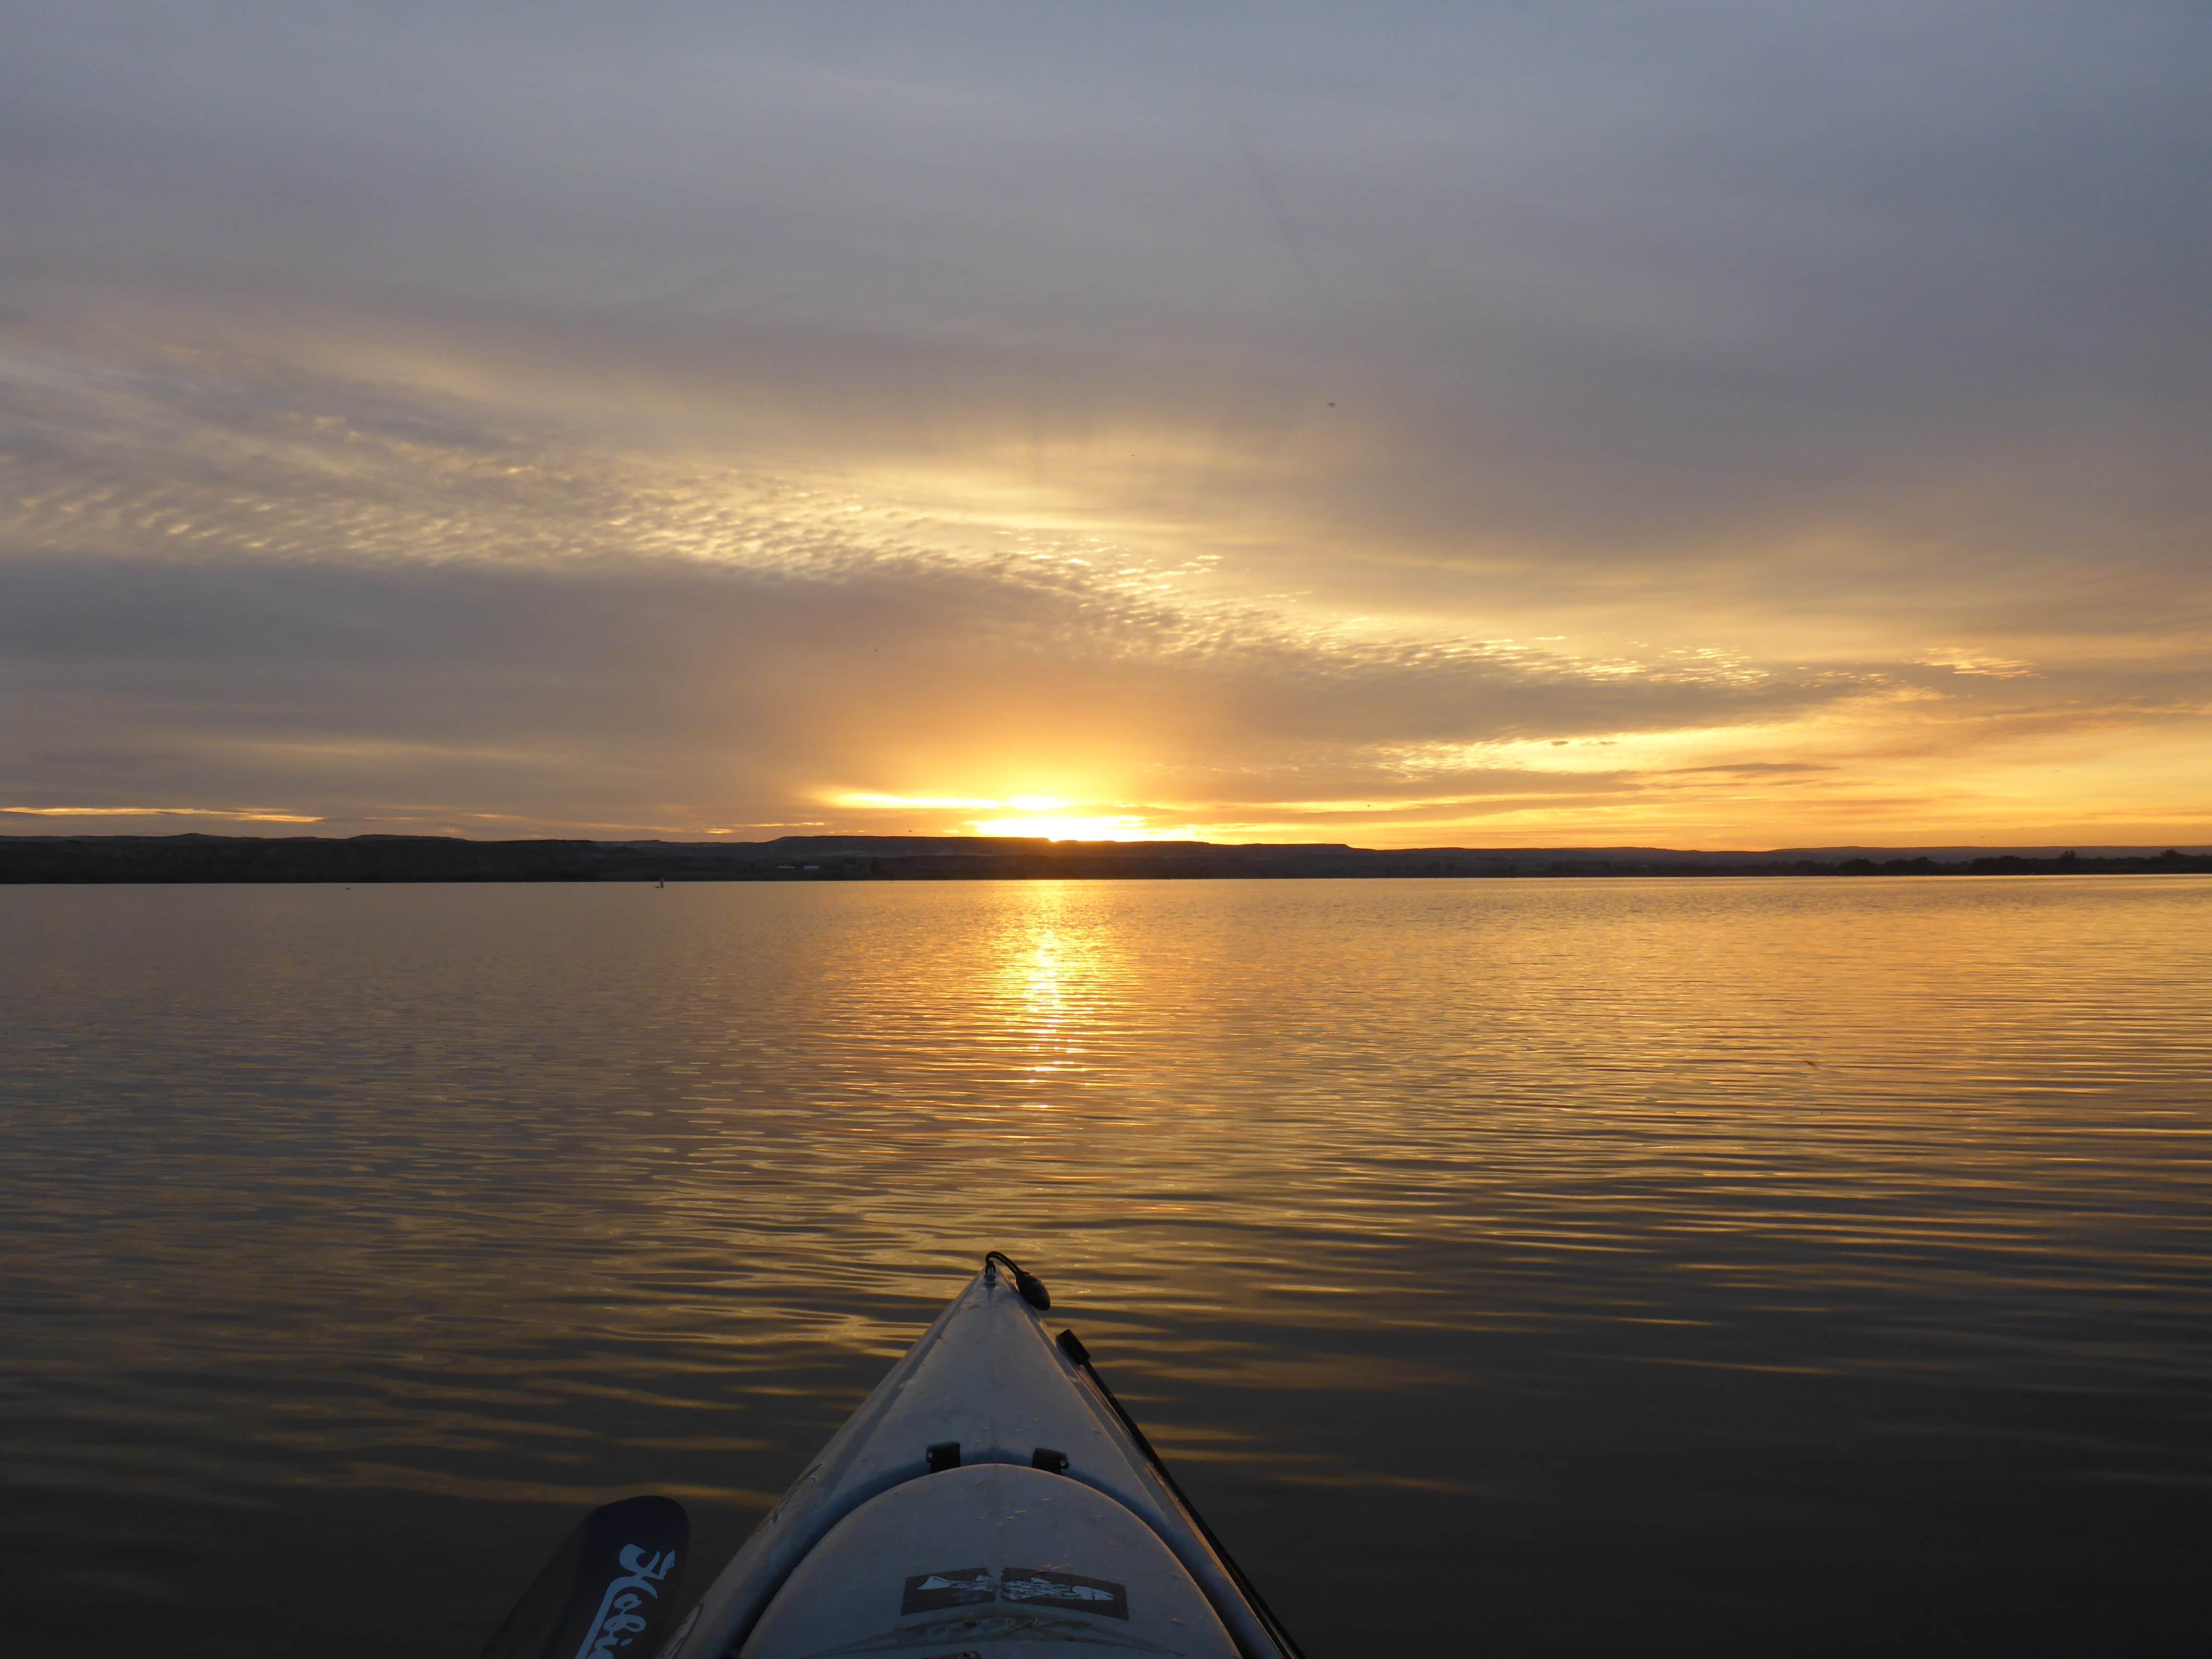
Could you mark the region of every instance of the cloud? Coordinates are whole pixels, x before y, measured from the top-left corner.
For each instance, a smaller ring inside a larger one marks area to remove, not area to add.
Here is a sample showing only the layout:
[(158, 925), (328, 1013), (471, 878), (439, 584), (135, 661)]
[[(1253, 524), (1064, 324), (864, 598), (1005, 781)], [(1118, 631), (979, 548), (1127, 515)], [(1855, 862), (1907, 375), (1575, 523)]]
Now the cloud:
[(185, 806), (100, 805), (22, 806), (0, 805), (0, 817), (15, 817), (97, 819), (106, 817), (149, 818), (179, 817), (206, 817), (246, 823), (264, 823), (301, 824), (321, 822), (313, 816), (246, 808), (195, 807)]
[(848, 804), (1052, 797), (1087, 815), (1261, 833), (1310, 823), (1668, 826), (1683, 836), (1887, 815), (1900, 832), (2128, 811), (2161, 824), (2212, 814), (2202, 744), (2212, 643), (2206, 345), (2196, 324), (2212, 248), (2194, 193), (2212, 23), (2187, 6), (1599, 9), (1042, 12), (910, 8), (856, 33), (821, 8), (275, 6), (167, 9), (88, 0), (28, 20), (0, 70), (0, 571), (9, 732), (0, 797), (32, 805), (260, 803), (343, 823), (690, 828), (848, 822), (946, 828), (987, 809)]
[[(116, 733), (165, 758), (161, 769), (253, 794), (342, 775), (359, 791), (402, 776), (526, 796), (532, 810), (574, 820), (613, 793), (647, 821), (672, 809), (775, 817), (775, 803), (880, 781), (912, 789), (944, 768), (1009, 779), (1046, 774), (1170, 785), (1263, 765), (1290, 777), (1381, 746), (1695, 724), (1784, 714), (1842, 694), (1836, 675), (1783, 677), (1699, 655), (1633, 666), (1510, 641), (1361, 637), (1235, 600), (1183, 593), (1158, 569), (1072, 538), (1003, 532), (994, 538), (777, 478), (638, 459), (406, 410), (341, 385), (211, 387), (191, 374), (105, 385), (80, 422), (52, 418), (11, 462), (23, 507), (9, 525), (1, 639), (12, 684), (43, 707), (27, 777), (64, 790), (116, 770)], [(55, 735), (82, 732), (82, 759)], [(316, 811), (345, 810), (312, 786)], [(121, 774), (143, 777), (143, 751)]]

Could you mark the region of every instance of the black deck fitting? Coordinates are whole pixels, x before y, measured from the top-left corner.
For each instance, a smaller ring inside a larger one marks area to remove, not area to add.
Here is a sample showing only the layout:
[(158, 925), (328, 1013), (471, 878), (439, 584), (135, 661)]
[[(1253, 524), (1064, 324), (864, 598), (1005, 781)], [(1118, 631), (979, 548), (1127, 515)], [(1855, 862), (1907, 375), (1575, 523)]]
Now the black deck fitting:
[(1049, 1310), (1051, 1304), (1049, 1293), (1041, 1279), (1024, 1268), (1010, 1256), (1001, 1251), (992, 1250), (984, 1257), (987, 1274), (990, 1271), (994, 1261), (1004, 1262), (1012, 1273), (1017, 1291), (1032, 1307), (1040, 1311)]

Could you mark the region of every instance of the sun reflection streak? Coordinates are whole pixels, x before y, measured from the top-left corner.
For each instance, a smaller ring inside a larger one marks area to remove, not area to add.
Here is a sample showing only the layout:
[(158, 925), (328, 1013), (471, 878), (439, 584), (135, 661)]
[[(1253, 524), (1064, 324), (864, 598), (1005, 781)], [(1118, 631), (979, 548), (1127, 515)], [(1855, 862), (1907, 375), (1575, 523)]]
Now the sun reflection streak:
[(1084, 926), (1076, 912), (1078, 889), (1060, 882), (1036, 882), (1019, 886), (1019, 908), (1009, 916), (1004, 931), (998, 997), (1019, 1079), (1036, 1094), (1024, 1102), (1030, 1110), (1053, 1110), (1067, 1102), (1042, 1091), (1079, 1085), (1088, 1072), (1104, 1004), (1114, 982), (1123, 976), (1097, 929)]

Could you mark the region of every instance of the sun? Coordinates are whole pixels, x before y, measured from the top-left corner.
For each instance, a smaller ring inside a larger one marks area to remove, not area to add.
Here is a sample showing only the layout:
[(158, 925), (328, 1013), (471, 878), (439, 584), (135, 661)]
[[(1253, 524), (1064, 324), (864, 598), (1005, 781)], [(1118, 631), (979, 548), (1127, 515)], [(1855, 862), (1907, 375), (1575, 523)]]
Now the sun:
[(1051, 794), (1024, 793), (996, 797), (948, 795), (908, 796), (849, 789), (823, 797), (830, 806), (873, 812), (933, 813), (951, 811), (974, 811), (979, 816), (958, 821), (958, 830), (984, 837), (1036, 838), (1058, 842), (1086, 841), (1133, 842), (1170, 838), (1170, 835), (1188, 836), (1188, 830), (1170, 833), (1150, 823), (1146, 815), (1131, 811), (1100, 811), (1098, 804)]
[(1146, 830), (1143, 819), (1128, 814), (1097, 817), (1040, 816), (972, 821), (971, 826), (980, 836), (1042, 838), (1056, 841), (1100, 841), (1146, 839)]

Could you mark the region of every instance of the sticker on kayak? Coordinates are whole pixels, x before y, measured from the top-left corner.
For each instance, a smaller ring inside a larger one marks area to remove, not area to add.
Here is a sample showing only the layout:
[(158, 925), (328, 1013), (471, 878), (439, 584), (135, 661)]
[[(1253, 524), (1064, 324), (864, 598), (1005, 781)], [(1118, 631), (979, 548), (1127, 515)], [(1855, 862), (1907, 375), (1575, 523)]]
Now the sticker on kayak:
[(905, 1624), (855, 1641), (812, 1651), (802, 1659), (861, 1659), (862, 1656), (928, 1653), (932, 1659), (963, 1659), (979, 1642), (1035, 1644), (1159, 1656), (1182, 1659), (1182, 1652), (1125, 1631), (1115, 1631), (1070, 1614), (1035, 1612), (968, 1611), (917, 1624)]
[(954, 1607), (988, 1602), (996, 1599), (998, 1588), (994, 1576), (984, 1567), (951, 1570), (906, 1578), (900, 1611), (902, 1615), (939, 1610)]
[(999, 1601), (1091, 1613), (1122, 1620), (1128, 1617), (1126, 1588), (1122, 1584), (1048, 1569), (1010, 1566), (996, 1576), (981, 1567), (947, 1570), (905, 1578), (901, 1616)]
[(1000, 1587), (1001, 1598), (1010, 1602), (1030, 1603), (1093, 1613), (1120, 1620), (1127, 1619), (1127, 1591), (1122, 1584), (1044, 1569), (1008, 1567), (1004, 1571)]

